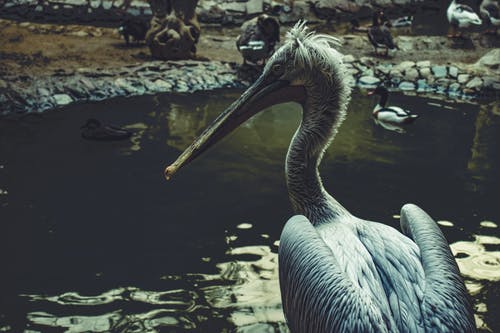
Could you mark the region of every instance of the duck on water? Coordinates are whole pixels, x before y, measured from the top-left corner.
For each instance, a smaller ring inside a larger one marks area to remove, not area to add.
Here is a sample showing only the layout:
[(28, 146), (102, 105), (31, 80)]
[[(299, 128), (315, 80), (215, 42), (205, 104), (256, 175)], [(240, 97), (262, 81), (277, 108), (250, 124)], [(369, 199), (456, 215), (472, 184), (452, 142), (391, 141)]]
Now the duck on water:
[(335, 49), (339, 41), (332, 36), (308, 32), (304, 23), (299, 22), (287, 35), (287, 40), (268, 61), (261, 76), (198, 137), (176, 160), (165, 169), (165, 176), (168, 180), (181, 168), (192, 161), (250, 117), (269, 106), (290, 101), (300, 103), (303, 108), (302, 121), (293, 137), (287, 154), (285, 171), (290, 200), (296, 214), (286, 223), (280, 239), (279, 254), (279, 276), (283, 308), (291, 332), (307, 333), (336, 332), (475, 332), (475, 325), (471, 305), (456, 263), (446, 240), (436, 223), (419, 207), (408, 203), (401, 209), (401, 232), (387, 225), (359, 218), (350, 212), (328, 193), (323, 186), (318, 167), (325, 151), (334, 137), (345, 116), (350, 97), (350, 89), (341, 60), (343, 56)]

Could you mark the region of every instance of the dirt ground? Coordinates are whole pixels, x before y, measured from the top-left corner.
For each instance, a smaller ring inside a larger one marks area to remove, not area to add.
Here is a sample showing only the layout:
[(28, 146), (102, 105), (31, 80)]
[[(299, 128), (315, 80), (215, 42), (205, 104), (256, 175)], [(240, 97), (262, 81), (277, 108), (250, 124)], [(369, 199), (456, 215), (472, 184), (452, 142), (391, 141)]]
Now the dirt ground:
[[(73, 72), (81, 68), (104, 68), (125, 66), (140, 63), (151, 59), (148, 47), (143, 42), (126, 46), (124, 41), (116, 29), (89, 26), (41, 24), (0, 20), (0, 77), (24, 76), (28, 77), (48, 75), (55, 73)], [(481, 46), (482, 42), (475, 40), (474, 44), (479, 45), (473, 49), (458, 50), (442, 46), (450, 42), (444, 37), (427, 37), (432, 40), (430, 46), (413, 49), (409, 52), (399, 51), (389, 62), (399, 62), (405, 60), (430, 60), (435, 63), (445, 63), (449, 62), (470, 63), (480, 58), (489, 48)], [(202, 30), (201, 38), (197, 48), (199, 60), (217, 60), (235, 62), (241, 62), (242, 58), (237, 51), (235, 45), (236, 37), (239, 33), (239, 28), (215, 28), (204, 26)], [(356, 57), (371, 56), (373, 51), (362, 32), (348, 37), (341, 51), (345, 54), (352, 54)], [(324, 32), (328, 32), (327, 28), (317, 27)], [(284, 27), (282, 31), (283, 36), (288, 28)], [(425, 37), (403, 37), (408, 39)]]

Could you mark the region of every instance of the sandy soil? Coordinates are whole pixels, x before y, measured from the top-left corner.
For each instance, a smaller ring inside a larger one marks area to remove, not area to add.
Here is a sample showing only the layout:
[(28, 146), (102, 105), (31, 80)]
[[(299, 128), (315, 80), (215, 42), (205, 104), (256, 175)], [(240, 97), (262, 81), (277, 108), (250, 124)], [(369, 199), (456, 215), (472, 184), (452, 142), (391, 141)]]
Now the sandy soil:
[[(144, 43), (140, 43), (127, 46), (116, 29), (88, 26), (39, 24), (26, 22), (22, 23), (6, 20), (0, 20), (0, 77), (19, 76), (39, 76), (59, 72), (71, 72), (83, 67), (103, 68), (124, 66), (138, 63), (151, 59), (148, 48)], [(444, 47), (451, 42), (444, 37), (428, 37), (433, 42), (425, 47), (425, 37), (404, 37), (408, 38), (421, 38), (424, 46), (414, 49), (409, 52), (400, 51), (389, 61), (396, 62), (407, 60), (430, 60), (436, 63), (458, 62), (467, 63), (472, 63), (490, 49), (482, 46), (481, 40), (474, 40), (475, 49), (456, 49)], [(218, 28), (202, 27), (202, 34), (198, 47), (198, 57), (203, 60), (218, 60), (236, 62), (243, 61), (235, 48), (235, 39), (239, 32), (239, 28)], [(359, 57), (372, 55), (372, 50), (363, 34), (359, 33), (347, 39), (342, 51), (345, 55), (349, 53)], [(328, 33), (328, 29), (319, 27), (319, 29)], [(288, 29), (284, 28), (282, 33)]]

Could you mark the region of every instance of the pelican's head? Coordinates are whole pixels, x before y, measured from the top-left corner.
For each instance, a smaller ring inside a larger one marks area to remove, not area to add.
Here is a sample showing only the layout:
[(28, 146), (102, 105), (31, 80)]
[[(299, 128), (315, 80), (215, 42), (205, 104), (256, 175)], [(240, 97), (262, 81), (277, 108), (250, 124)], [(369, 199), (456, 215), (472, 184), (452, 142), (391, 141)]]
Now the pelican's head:
[[(177, 170), (194, 159), (207, 149), (255, 114), (272, 105), (288, 102), (296, 102), (304, 105), (304, 113), (324, 113), (341, 112), (348, 100), (349, 88), (345, 83), (344, 70), (342, 64), (342, 55), (334, 48), (340, 44), (337, 38), (327, 35), (308, 32), (304, 22), (299, 22), (289, 31), (285, 42), (268, 61), (260, 77), (234, 102), (180, 155), (177, 160), (165, 169), (165, 176), (168, 180)], [(333, 108), (321, 107), (306, 107), (311, 104), (315, 106), (320, 103), (333, 105)]]

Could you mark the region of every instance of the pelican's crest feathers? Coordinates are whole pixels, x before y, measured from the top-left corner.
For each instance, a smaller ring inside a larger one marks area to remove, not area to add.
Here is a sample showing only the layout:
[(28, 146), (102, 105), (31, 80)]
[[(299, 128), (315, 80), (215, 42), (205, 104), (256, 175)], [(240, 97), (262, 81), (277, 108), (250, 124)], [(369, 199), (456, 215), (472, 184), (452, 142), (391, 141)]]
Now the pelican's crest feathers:
[(289, 31), (287, 32), (285, 44), (292, 48), (294, 52), (295, 64), (300, 67), (309, 69), (316, 66), (325, 67), (331, 66), (333, 62), (337, 61), (336, 65), (341, 62), (342, 54), (335, 49), (342, 44), (338, 38), (325, 34), (319, 34), (313, 31), (308, 31), (305, 20), (296, 23), (294, 27)]

